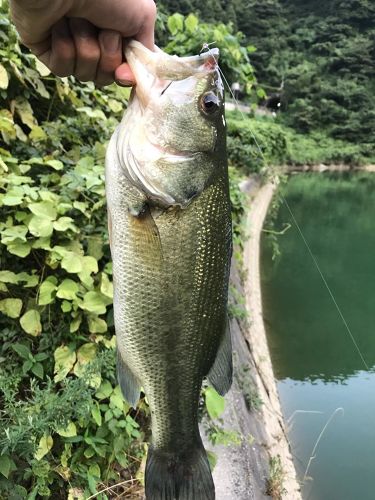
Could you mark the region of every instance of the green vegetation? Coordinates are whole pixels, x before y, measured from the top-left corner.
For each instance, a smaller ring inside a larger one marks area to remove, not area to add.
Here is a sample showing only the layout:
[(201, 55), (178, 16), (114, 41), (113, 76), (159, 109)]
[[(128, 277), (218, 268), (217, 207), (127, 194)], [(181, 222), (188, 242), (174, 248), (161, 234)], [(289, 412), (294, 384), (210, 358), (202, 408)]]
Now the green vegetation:
[(281, 459), (279, 455), (271, 457), (269, 461), (269, 476), (266, 482), (267, 483), (266, 494), (270, 496), (275, 500), (281, 500), (286, 491), (283, 485), (285, 477), (285, 473), (282, 466)]
[[(0, 499), (18, 499), (47, 497), (57, 499), (87, 498), (93, 494), (100, 500), (119, 494), (133, 499), (142, 485), (142, 473), (149, 434), (149, 411), (145, 398), (141, 399), (136, 410), (130, 408), (121, 396), (115, 375), (115, 344), (112, 304), (112, 281), (104, 187), (104, 158), (106, 143), (122, 115), (130, 91), (114, 85), (103, 90), (68, 79), (55, 78), (36, 58), (20, 47), (4, 5), (0, 9), (1, 36), (0, 49), (0, 283)], [(226, 442), (235, 437), (219, 423), (225, 401), (210, 388), (204, 391), (205, 410), (212, 421), (212, 442)], [(224, 59), (228, 68), (235, 67), (238, 44), (223, 24), (220, 29), (228, 39), (228, 52)], [(234, 183), (235, 213), (242, 214), (241, 196)], [(191, 17), (183, 22), (186, 29), (195, 19)], [(244, 71), (252, 71), (245, 56)], [(174, 31), (175, 18), (167, 24)], [(188, 40), (181, 30), (181, 44)], [(109, 486), (106, 493), (96, 494)]]
[[(197, 0), (186, 0), (180, 3), (173, 0), (162, 0), (163, 10), (173, 14), (177, 9), (179, 13), (197, 12), (202, 19), (208, 22), (232, 22), (234, 31), (239, 30), (243, 33), (242, 44), (257, 48), (249, 55), (260, 85), (269, 93), (280, 91), (283, 84), (282, 111), (277, 121), (303, 134), (313, 132), (312, 141), (306, 139), (311, 158), (323, 156), (314, 150), (324, 150), (326, 141), (333, 153), (338, 144), (326, 138), (343, 140), (356, 150), (355, 157), (359, 155), (369, 161), (374, 161), (373, 140), (375, 133), (374, 86), (375, 52), (375, 5), (367, 0), (333, 0), (329, 2), (321, 0), (252, 0), (246, 1), (234, 0), (229, 4), (223, 0), (212, 0), (203, 4)], [(220, 43), (214, 35), (206, 41)], [(351, 162), (351, 152), (346, 161)]]

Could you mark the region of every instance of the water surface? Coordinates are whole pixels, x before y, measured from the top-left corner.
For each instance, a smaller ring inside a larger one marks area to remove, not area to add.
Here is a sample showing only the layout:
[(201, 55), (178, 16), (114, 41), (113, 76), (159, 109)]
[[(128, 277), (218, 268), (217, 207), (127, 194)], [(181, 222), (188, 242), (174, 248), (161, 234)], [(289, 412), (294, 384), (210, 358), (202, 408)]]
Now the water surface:
[(375, 373), (373, 369), (375, 362), (375, 174), (303, 174), (291, 176), (284, 190), (284, 195), (289, 204), (347, 322), (369, 369), (364, 365), (334, 305), (285, 205), (281, 205), (276, 222), (276, 229), (282, 229), (287, 222), (292, 227), (278, 239), (281, 255), (272, 262), (272, 250), (265, 236), (262, 241), (262, 285), (264, 316), (273, 365), (285, 418), (289, 419), (289, 434), (296, 466), (300, 479), (304, 476), (314, 446), (330, 416), (337, 410), (320, 439), (303, 488), (303, 498), (314, 500), (375, 500)]

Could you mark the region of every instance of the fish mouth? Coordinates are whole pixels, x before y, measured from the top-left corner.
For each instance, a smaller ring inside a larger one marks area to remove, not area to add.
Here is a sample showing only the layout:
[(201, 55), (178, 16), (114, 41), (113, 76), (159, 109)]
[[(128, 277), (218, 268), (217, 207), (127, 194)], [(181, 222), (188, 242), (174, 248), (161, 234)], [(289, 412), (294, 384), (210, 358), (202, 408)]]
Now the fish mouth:
[(125, 57), (135, 77), (136, 84), (134, 93), (145, 107), (152, 99), (162, 95), (173, 82), (186, 79), (193, 76), (203, 76), (214, 73), (218, 68), (219, 49), (213, 48), (198, 55), (184, 57), (172, 56), (163, 52), (156, 45), (154, 51), (150, 50), (138, 41), (132, 40), (125, 46)]

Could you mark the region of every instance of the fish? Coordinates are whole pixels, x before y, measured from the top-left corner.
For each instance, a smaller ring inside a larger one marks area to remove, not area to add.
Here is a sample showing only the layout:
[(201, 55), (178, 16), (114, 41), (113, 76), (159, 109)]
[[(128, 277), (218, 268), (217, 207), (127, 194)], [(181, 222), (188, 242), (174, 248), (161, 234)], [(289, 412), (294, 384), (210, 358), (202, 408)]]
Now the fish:
[(227, 311), (228, 287), (232, 246), (231, 208), (229, 193), (223, 87), (217, 62), (219, 49), (188, 57), (171, 56), (158, 49), (152, 52), (134, 39), (127, 44), (125, 55), (135, 77), (136, 82), (123, 118), (110, 140), (106, 156), (106, 189), (109, 236), (113, 267), (114, 299), (114, 318), (117, 347), (117, 375), (124, 398), (135, 407), (142, 389), (147, 397), (150, 409), (152, 437), (148, 450), (145, 472), (145, 491), (147, 500), (213, 500), (216, 494), (210, 468), (198, 427), (198, 408), (202, 383), (204, 377), (222, 396), (229, 390), (232, 380), (232, 350)]

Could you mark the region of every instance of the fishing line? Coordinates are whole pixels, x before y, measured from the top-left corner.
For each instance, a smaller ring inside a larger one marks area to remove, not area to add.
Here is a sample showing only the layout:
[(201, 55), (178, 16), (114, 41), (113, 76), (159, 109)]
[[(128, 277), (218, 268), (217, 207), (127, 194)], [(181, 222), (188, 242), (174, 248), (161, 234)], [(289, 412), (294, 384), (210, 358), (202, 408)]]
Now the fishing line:
[[(301, 238), (328, 292), (350, 338), (356, 349), (361, 360), (367, 371), (371, 370), (370, 369), (365, 359), (344, 316), (324, 275), (314, 254), (311, 249), (309, 244), (301, 228), (296, 219), (292, 210), (287, 201), (281, 192), (278, 192), (279, 196), (289, 212)], [(215, 60), (217, 65), (218, 70), (222, 77), (241, 115), (243, 120), (247, 120), (240, 108), (239, 103), (234, 94), (226, 78), (209, 46), (210, 44), (205, 43), (202, 47), (202, 52), (205, 48)], [(266, 170), (271, 172), (275, 170), (269, 167), (262, 149), (251, 127), (249, 127), (250, 132), (255, 144), (262, 159)], [(270, 177), (276, 178), (276, 174), (274, 172)]]

